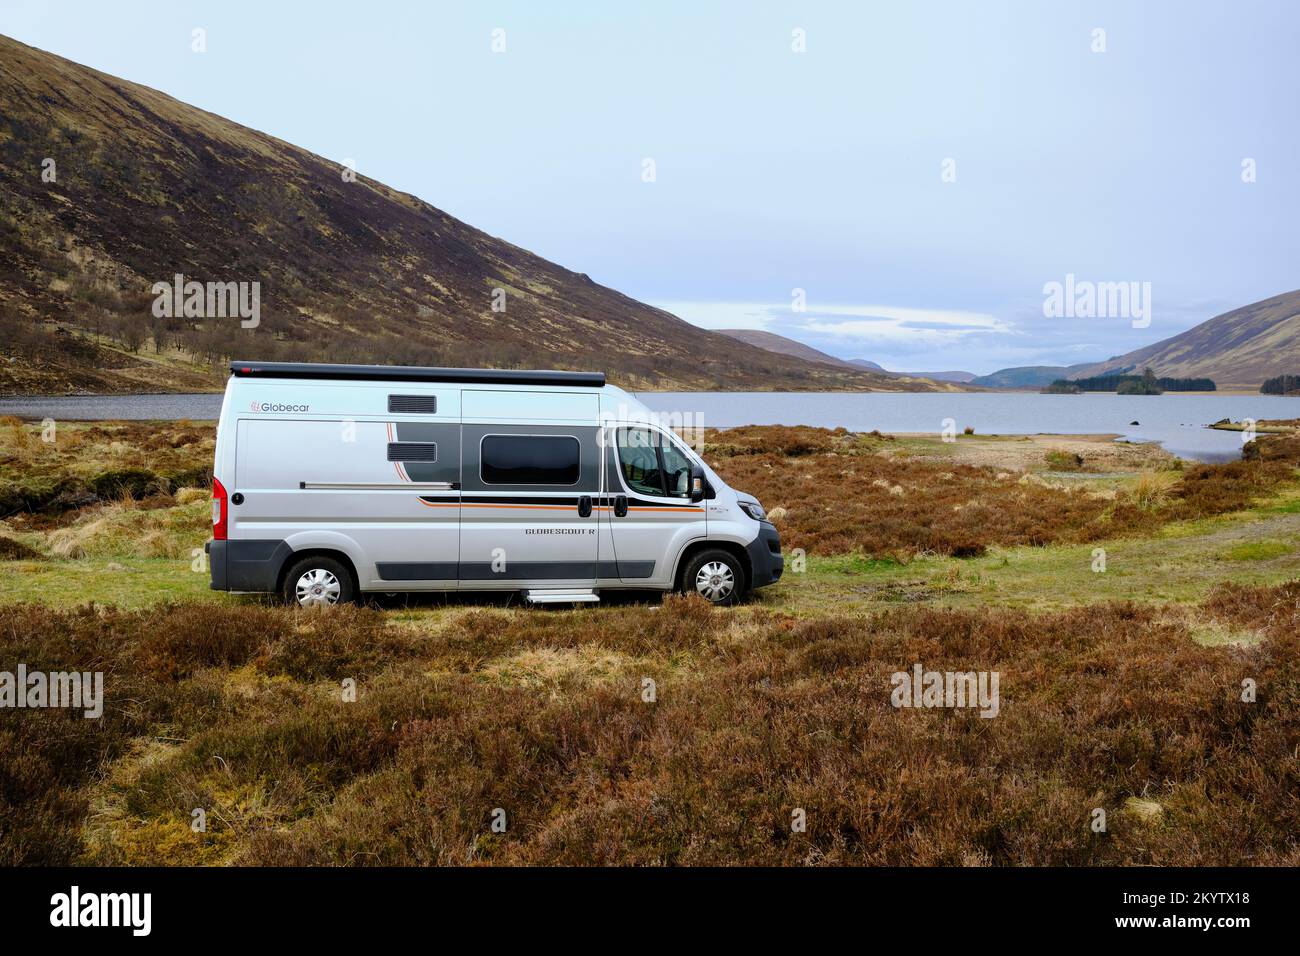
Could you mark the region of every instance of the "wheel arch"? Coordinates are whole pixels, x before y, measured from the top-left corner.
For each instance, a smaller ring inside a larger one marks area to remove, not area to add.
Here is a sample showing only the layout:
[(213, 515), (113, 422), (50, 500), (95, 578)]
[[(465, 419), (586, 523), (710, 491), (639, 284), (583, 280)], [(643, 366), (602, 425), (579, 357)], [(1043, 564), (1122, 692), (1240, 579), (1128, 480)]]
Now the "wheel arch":
[(290, 568), (304, 559), (314, 557), (328, 557), (339, 561), (350, 574), (352, 581), (354, 594), (360, 594), (359, 578), (355, 564), (347, 553), (339, 549), (326, 547), (309, 547), (298, 551), (294, 551), (289, 554), (278, 571), (276, 581), (275, 593), (282, 593), (284, 589), (286, 576)]
[(682, 580), (686, 568), (695, 555), (708, 550), (722, 550), (736, 557), (745, 576), (745, 591), (751, 590), (753, 578), (753, 569), (749, 555), (744, 545), (730, 540), (705, 538), (691, 541), (679, 553), (672, 577), (672, 587), (677, 590), (685, 589)]

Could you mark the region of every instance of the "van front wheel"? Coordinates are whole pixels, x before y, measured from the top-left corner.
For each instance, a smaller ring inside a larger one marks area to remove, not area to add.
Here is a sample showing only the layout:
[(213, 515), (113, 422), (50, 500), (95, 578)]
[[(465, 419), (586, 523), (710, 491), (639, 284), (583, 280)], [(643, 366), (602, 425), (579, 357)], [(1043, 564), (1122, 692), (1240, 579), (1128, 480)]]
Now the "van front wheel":
[(286, 603), (303, 607), (326, 607), (353, 600), (354, 590), (350, 572), (338, 561), (327, 556), (304, 558), (291, 566), (284, 578), (282, 593)]
[(747, 584), (743, 568), (735, 556), (724, 550), (714, 549), (704, 551), (696, 555), (688, 564), (683, 575), (682, 590), (686, 593), (696, 593), (717, 606), (726, 606), (736, 604), (746, 592)]

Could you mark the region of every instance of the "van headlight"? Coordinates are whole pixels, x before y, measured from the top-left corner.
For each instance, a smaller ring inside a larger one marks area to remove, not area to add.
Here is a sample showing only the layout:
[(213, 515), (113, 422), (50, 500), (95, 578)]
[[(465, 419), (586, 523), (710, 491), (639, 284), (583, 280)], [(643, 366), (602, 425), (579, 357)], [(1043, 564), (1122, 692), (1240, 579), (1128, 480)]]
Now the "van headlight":
[(742, 511), (755, 520), (762, 521), (766, 520), (766, 513), (761, 505), (756, 501), (739, 500), (738, 504)]

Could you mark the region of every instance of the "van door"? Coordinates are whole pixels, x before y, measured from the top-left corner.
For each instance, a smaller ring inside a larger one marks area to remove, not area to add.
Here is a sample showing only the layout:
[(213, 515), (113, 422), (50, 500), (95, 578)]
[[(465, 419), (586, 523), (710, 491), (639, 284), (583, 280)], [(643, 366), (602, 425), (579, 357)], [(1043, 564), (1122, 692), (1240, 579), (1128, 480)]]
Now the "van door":
[(674, 561), (688, 541), (706, 536), (706, 514), (704, 506), (690, 501), (690, 478), (693, 461), (674, 439), (657, 429), (642, 425), (612, 427), (609, 442), (612, 468), (605, 499), (609, 507), (609, 520), (620, 581), (633, 586), (670, 583)]
[(599, 533), (597, 502), (600, 496), (600, 463), (596, 426), (556, 422), (541, 424), (502, 424), (478, 422), (462, 424), (462, 473), (460, 567), (460, 589), (594, 587), (596, 582)]

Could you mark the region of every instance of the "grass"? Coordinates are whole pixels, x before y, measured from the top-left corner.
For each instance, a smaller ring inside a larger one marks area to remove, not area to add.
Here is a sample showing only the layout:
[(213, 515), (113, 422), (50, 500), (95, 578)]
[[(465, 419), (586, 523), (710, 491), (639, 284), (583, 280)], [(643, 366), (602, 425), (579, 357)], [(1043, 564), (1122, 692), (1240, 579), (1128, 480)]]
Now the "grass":
[[(1172, 523), (1150, 538), (1126, 538), (1087, 544), (993, 548), (980, 557), (964, 559), (934, 554), (903, 561), (852, 554), (808, 556), (805, 572), (791, 570), (780, 583), (759, 593), (762, 605), (801, 615), (835, 614), (847, 608), (873, 608), (882, 603), (924, 601), (942, 606), (973, 607), (992, 601), (1001, 606), (1049, 609), (1107, 600), (1195, 603), (1225, 580), (1254, 584), (1279, 584), (1300, 575), (1300, 521), (1268, 505), (1219, 517)], [(171, 599), (213, 600), (232, 604), (252, 600), (209, 591), (206, 572), (194, 572), (188, 550), (176, 558), (138, 558), (110, 549), (106, 557), (68, 561), (49, 559), (6, 562), (0, 578), (0, 604), (37, 600), (51, 606), (71, 606), (89, 600), (137, 609)], [(420, 623), (438, 619), (445, 602), (442, 597), (413, 597), (409, 608), (388, 613)], [(1106, 550), (1105, 572), (1093, 572), (1095, 548)], [(452, 600), (453, 610), (465, 602)]]
[(88, 602), (113, 605), (125, 608), (144, 608), (171, 600), (211, 600), (234, 603), (228, 594), (210, 591), (207, 573), (193, 573), (189, 559), (125, 558), (120, 560), (86, 559), (71, 561), (27, 561), (7, 562), (0, 566), (0, 605), (27, 602), (38, 602), (51, 607), (72, 607)]
[[(34, 670), (93, 669), (105, 672), (105, 718), (92, 722), (64, 711), (25, 710), (0, 722), (0, 864), (661, 864), (1296, 865), (1300, 813), (1294, 747), (1300, 733), (1300, 494), (1285, 437), (1263, 439), (1256, 459), (1220, 466), (1157, 469), (1152, 458), (1090, 460), (1059, 480), (1040, 445), (978, 436), (953, 444), (811, 429), (742, 429), (720, 435), (711, 460), (750, 477), (771, 471), (759, 493), (792, 545), (820, 530), (772, 489), (808, 471), (829, 477), (827, 492), (840, 510), (858, 509), (857, 491), (901, 510), (862, 511), (864, 527), (808, 549), (804, 565), (750, 603), (717, 611), (694, 599), (624, 599), (572, 610), (525, 610), (497, 599), (425, 597), (311, 614), (210, 590), (190, 558), (208, 531), (204, 495), (152, 489), (53, 513), (27, 511), (0, 522), (10, 559), (0, 558), (0, 642), (6, 659)], [(918, 663), (933, 670), (998, 670), (1002, 709), (991, 721), (962, 710), (899, 710), (889, 705), (890, 675)], [(962, 525), (981, 547), (969, 558), (913, 540), (925, 509), (965, 501), (982, 508), (985, 494), (998, 506), (1034, 500), (1041, 543), (1025, 542), (996, 523)], [(1079, 499), (1131, 516), (1094, 540)], [(991, 448), (1016, 455), (1022, 466), (986, 464)], [(1097, 806), (1109, 814), (1105, 835), (1088, 826)], [(790, 830), (793, 809), (807, 811), (807, 832)], [(1259, 687), (1254, 704), (1239, 698), (1244, 677)], [(194, 809), (207, 813), (207, 832), (190, 829)], [(497, 807), (507, 814), (504, 834), (489, 826)]]
[(1279, 541), (1252, 541), (1237, 545), (1228, 550), (1224, 556), (1229, 561), (1260, 561), (1271, 560), (1291, 553), (1294, 549), (1293, 545)]
[[(1058, 609), (1101, 601), (1196, 604), (1220, 583), (1281, 584), (1300, 575), (1300, 521), (1266, 514), (1263, 510), (1170, 524), (1151, 538), (1125, 538), (1081, 545), (1024, 546), (992, 549), (982, 557), (963, 559), (934, 555), (902, 563), (845, 555), (809, 558), (807, 574), (788, 574), (778, 586), (764, 593), (764, 599), (802, 615), (833, 614), (849, 607), (873, 607), (887, 602), (918, 601), (949, 607), (976, 607), (987, 604), (1034, 609)], [(1223, 556), (1233, 548), (1254, 546), (1248, 539), (1258, 534), (1292, 542), (1271, 560), (1226, 565)], [(1105, 549), (1105, 571), (1094, 571), (1097, 547)]]

